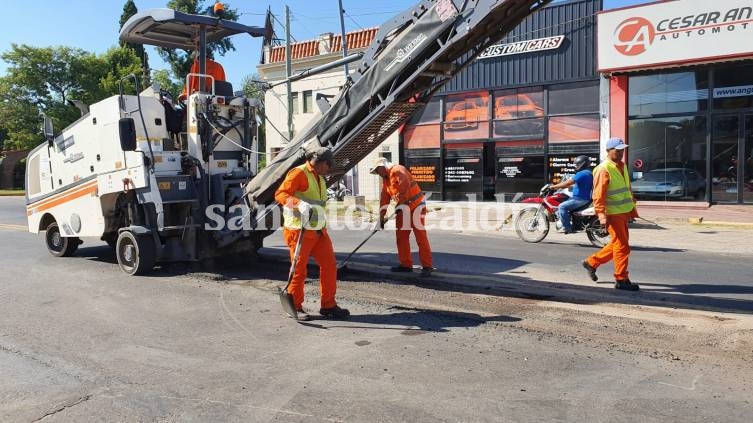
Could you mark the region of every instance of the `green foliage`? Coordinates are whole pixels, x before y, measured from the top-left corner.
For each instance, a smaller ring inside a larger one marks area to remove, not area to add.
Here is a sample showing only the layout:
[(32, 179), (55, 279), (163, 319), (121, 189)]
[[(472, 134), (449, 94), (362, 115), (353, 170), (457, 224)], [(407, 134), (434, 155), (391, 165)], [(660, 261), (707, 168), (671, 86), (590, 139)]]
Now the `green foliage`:
[[(247, 98), (251, 98), (258, 99), (262, 105), (262, 110), (260, 110), (259, 117), (260, 118), (258, 134), (258, 151), (264, 152), (266, 148), (266, 120), (263, 118), (264, 114), (264, 103), (265, 99), (266, 83), (262, 81), (260, 76), (257, 73), (244, 77), (242, 83), (242, 90)], [(259, 155), (259, 170), (266, 166), (266, 155)]]
[(156, 83), (159, 83), (162, 90), (169, 92), (173, 99), (177, 99), (181, 93), (183, 84), (172, 79), (169, 71), (162, 69), (153, 72), (152, 80)]
[[(159, 54), (170, 66), (175, 78), (182, 81), (189, 72), (193, 60), (191, 54), (192, 52), (179, 49), (174, 49), (156, 48)], [(167, 7), (184, 13), (206, 15), (212, 15), (213, 1), (207, 6), (204, 5), (204, 0), (169, 0)], [(223, 56), (229, 51), (236, 49), (229, 39), (225, 39), (220, 41), (207, 43), (207, 56), (213, 59), (218, 55)], [(238, 21), (238, 13), (236, 9), (231, 9), (227, 3), (222, 3), (226, 6), (223, 20), (234, 21)]]
[(127, 47), (114, 47), (100, 57), (82, 50), (63, 46), (43, 48), (12, 44), (11, 50), (1, 54), (0, 58), (8, 64), (7, 74), (0, 78), (0, 132), (5, 133), (3, 148), (30, 149), (44, 141), (40, 133), (41, 121), (40, 112), (51, 118), (55, 129), (59, 132), (80, 117), (80, 113), (68, 100), (79, 100), (87, 104), (95, 103), (118, 92), (118, 81), (128, 73), (140, 73), (141, 65), (134, 51)]
[[(140, 75), (137, 73), (141, 78), (142, 86), (147, 86), (151, 85), (150, 74), (150, 69), (148, 61), (148, 56), (143, 45), (141, 44), (137, 44), (120, 42), (121, 47), (127, 46), (134, 50), (135, 54), (139, 58), (141, 65)], [(123, 6), (123, 10), (119, 22), (119, 29), (123, 26), (127, 20), (138, 12), (138, 10), (133, 0), (127, 0)]]

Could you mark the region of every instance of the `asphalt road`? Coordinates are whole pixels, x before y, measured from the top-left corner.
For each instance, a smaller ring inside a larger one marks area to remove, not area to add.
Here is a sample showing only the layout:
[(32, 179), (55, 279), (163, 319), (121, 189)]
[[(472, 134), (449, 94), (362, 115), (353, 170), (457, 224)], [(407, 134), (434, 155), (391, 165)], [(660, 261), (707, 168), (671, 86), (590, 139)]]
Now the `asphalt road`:
[[(242, 263), (220, 263), (215, 272), (195, 271), (180, 265), (165, 266), (146, 277), (128, 277), (118, 270), (112, 252), (100, 242), (85, 243), (74, 258), (56, 259), (47, 254), (40, 238), (18, 229), (24, 220), (16, 200), (0, 200), (0, 386), (0, 422), (94, 421), (413, 422), (664, 421), (748, 421), (751, 411), (753, 343), (749, 326), (742, 330), (724, 324), (735, 319), (711, 316), (690, 330), (682, 323), (548, 309), (537, 302), (457, 291), (450, 286), (425, 286), (352, 277), (341, 281), (338, 298), (354, 315), (349, 321), (316, 320), (300, 325), (283, 316), (274, 290), (286, 275), (285, 264), (267, 259)], [(459, 236), (449, 239), (448, 254), (470, 254), (481, 244), (493, 245), (494, 238)], [(390, 237), (382, 233), (370, 247), (375, 259), (389, 261)], [(308, 284), (306, 308), (317, 310), (317, 286)], [(586, 251), (580, 246), (559, 246), (549, 258)], [(542, 246), (524, 246), (517, 253), (541, 257), (530, 250)], [(524, 268), (528, 262), (522, 255), (509, 269)], [(338, 251), (343, 251), (345, 235), (337, 234)], [(275, 256), (273, 235), (266, 254)], [(441, 259), (441, 235), (434, 240)]]

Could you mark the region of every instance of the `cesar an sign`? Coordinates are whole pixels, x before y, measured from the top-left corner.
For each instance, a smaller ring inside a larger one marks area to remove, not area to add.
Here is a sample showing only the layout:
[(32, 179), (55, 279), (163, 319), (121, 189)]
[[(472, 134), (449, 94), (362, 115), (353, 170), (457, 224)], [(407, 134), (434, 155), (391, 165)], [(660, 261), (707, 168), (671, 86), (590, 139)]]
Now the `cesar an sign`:
[(714, 2), (681, 0), (675, 0), (638, 7), (601, 12), (598, 16), (598, 69), (603, 72), (656, 67), (677, 64), (686, 64), (753, 56), (753, 3), (749, 0), (727, 0)]
[(562, 44), (565, 38), (562, 34), (556, 36), (536, 39), (517, 42), (513, 43), (493, 45), (489, 47), (482, 53), (477, 58), (482, 59), (503, 56), (519, 54), (548, 50), (553, 50), (559, 48)]

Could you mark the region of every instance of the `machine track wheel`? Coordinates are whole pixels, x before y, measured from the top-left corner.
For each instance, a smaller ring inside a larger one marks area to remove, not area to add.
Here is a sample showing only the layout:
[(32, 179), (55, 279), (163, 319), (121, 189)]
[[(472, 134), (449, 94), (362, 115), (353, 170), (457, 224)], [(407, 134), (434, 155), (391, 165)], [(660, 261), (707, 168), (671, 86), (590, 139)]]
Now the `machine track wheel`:
[(129, 275), (142, 275), (148, 272), (153, 268), (156, 261), (156, 250), (153, 239), (150, 235), (136, 235), (129, 231), (124, 231), (119, 234), (116, 245), (116, 255), (119, 266), (123, 271)]
[(81, 242), (78, 237), (65, 237), (60, 233), (60, 229), (57, 222), (53, 222), (48, 225), (45, 232), (45, 242), (48, 250), (54, 257), (66, 257), (71, 256), (74, 254)]

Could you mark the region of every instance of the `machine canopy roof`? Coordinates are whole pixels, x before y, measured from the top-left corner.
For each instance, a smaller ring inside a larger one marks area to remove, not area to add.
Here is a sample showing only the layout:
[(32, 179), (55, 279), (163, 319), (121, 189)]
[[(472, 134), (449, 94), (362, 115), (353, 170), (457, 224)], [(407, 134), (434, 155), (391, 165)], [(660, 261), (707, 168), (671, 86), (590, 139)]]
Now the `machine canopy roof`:
[(213, 42), (237, 34), (246, 33), (254, 37), (264, 36), (264, 28), (247, 26), (236, 22), (225, 20), (210, 16), (188, 14), (169, 9), (150, 9), (132, 16), (122, 27), (120, 33), (120, 40), (124, 42), (157, 46), (167, 48), (179, 48), (187, 50), (195, 50), (199, 37), (201, 27), (206, 31), (206, 42)]

